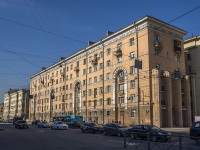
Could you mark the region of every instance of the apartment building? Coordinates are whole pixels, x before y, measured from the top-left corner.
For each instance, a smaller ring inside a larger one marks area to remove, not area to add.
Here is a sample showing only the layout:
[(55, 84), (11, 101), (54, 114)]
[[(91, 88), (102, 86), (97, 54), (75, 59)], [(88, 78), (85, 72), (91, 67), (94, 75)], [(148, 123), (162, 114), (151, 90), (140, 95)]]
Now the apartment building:
[(0, 120), (3, 120), (3, 113), (4, 103), (0, 103)]
[(12, 119), (16, 116), (21, 116), (25, 118), (23, 119), (27, 119), (28, 117), (29, 111), (28, 113), (29, 105), (29, 101), (28, 103), (29, 97), (29, 95), (30, 91), (25, 89), (12, 89), (10, 90), (4, 94), (4, 111), (3, 116), (4, 120)]
[(105, 37), (96, 42), (89, 41), (87, 47), (66, 58), (61, 58), (59, 62), (47, 68), (42, 68), (42, 70), (30, 77), (30, 93), (33, 97), (30, 101), (30, 119), (37, 119), (49, 121), (52, 116), (63, 114), (83, 115), (85, 121), (94, 121), (97, 123), (103, 124), (117, 121), (123, 124), (139, 124), (137, 123), (153, 124), (160, 127), (185, 126), (190, 126), (191, 122), (191, 116), (190, 97), (189, 93), (190, 89), (188, 76), (186, 76), (183, 46), (183, 37), (187, 32), (150, 16), (147, 16), (115, 32), (108, 31)]
[(196, 36), (188, 39), (184, 41), (184, 48), (185, 52), (186, 68), (187, 74), (189, 74), (191, 93), (192, 111), (192, 119), (194, 122), (195, 116), (200, 116), (200, 92), (199, 94), (200, 88), (200, 79), (199, 81), (200, 73), (200, 59), (199, 61), (200, 53), (200, 36)]

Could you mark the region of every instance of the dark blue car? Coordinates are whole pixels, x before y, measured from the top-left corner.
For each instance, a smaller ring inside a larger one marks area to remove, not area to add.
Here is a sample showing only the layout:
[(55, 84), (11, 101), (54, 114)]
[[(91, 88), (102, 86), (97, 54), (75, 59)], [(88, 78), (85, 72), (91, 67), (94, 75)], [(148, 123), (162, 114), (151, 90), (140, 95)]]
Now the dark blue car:
[(126, 132), (127, 128), (127, 126), (121, 124), (117, 124), (111, 123), (112, 124), (107, 124), (103, 127), (103, 131), (104, 135), (111, 134), (111, 135), (124, 136), (124, 132)]

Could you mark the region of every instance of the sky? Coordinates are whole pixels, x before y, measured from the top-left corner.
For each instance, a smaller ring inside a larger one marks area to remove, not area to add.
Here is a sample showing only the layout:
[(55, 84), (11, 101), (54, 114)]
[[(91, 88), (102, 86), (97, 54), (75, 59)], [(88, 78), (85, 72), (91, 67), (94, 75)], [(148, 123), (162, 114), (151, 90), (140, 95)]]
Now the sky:
[(30, 76), (35, 74), (40, 71), (41, 71), (42, 67), (48, 67), (59, 61), (61, 57), (67, 57), (79, 51), (87, 46), (88, 41), (96, 42), (105, 37), (107, 31), (115, 32), (140, 19), (147, 15), (154, 17), (184, 30), (188, 32), (183, 38), (186, 39), (200, 35), (200, 0), (142, 0), (138, 1), (134, 0), (0, 0), (0, 103), (3, 102), (3, 95), (10, 89), (14, 89), (29, 88), (30, 80)]

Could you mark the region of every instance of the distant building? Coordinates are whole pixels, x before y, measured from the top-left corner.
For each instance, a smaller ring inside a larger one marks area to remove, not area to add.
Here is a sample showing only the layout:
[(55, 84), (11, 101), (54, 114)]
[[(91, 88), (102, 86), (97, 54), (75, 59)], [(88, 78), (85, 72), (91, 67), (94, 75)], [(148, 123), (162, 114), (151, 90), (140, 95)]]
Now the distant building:
[(190, 89), (191, 95), (190, 93), (192, 105), (192, 118), (194, 122), (194, 116), (200, 116), (200, 79), (200, 36), (196, 36), (188, 39), (184, 41), (184, 48), (185, 52), (186, 68), (187, 74), (189, 74), (190, 79), (190, 83), (191, 91)]
[(4, 119), (3, 118), (3, 113), (4, 103), (0, 103), (0, 120)]
[(23, 119), (27, 119), (28, 118), (29, 108), (28, 106), (29, 102), (29, 95), (30, 91), (25, 89), (19, 89), (21, 90), (15, 89), (13, 90), (11, 90), (5, 93), (4, 94), (4, 111), (3, 116), (4, 120), (12, 119), (16, 116), (20, 116), (25, 118)]
[(191, 108), (189, 80), (185, 70), (185, 63), (183, 47), (183, 37), (187, 32), (160, 20), (149, 16), (147, 16), (115, 32), (107, 32), (105, 37), (96, 42), (88, 42), (88, 46), (68, 57), (60, 59), (60, 61), (47, 68), (42, 68), (42, 70), (30, 77), (30, 93), (33, 97), (30, 101), (30, 119), (50, 120), (51, 117), (63, 114), (83, 115), (85, 121), (92, 121), (100, 124), (104, 124), (113, 122), (119, 122), (123, 124), (153, 124), (159, 127), (187, 127), (191, 125)]

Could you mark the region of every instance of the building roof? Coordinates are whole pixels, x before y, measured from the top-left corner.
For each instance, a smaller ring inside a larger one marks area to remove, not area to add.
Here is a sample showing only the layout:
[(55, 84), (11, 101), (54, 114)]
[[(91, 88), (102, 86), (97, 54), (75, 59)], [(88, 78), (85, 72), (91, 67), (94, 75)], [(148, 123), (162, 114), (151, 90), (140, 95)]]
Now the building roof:
[(156, 22), (160, 24), (160, 27), (156, 28), (158, 29), (163, 27), (167, 27), (178, 31), (179, 32), (184, 35), (187, 33), (186, 31), (172, 25), (170, 25), (170, 24), (160, 20), (160, 19), (155, 18), (151, 16), (148, 16), (148, 15), (144, 17), (136, 21), (135, 21), (121, 29), (117, 30), (119, 31), (114, 32), (108, 36), (105, 37), (96, 42), (95, 42), (91, 45), (89, 45), (81, 50), (76, 52), (73, 54), (65, 58), (63, 56), (61, 60), (60, 58), (60, 61), (46, 68), (47, 67), (43, 67), (42, 70), (37, 73), (32, 75), (31, 77), (30, 75), (30, 79), (35, 77), (36, 76), (45, 72), (48, 70), (49, 70), (54, 67), (59, 65), (68, 60), (80, 54), (81, 53), (85, 52), (90, 49), (98, 45), (103, 44), (101, 43), (109, 39), (114, 37), (115, 36), (116, 36), (122, 32), (126, 31), (131, 28), (134, 27), (136, 26), (134, 25), (138, 25), (146, 21), (151, 21)]

